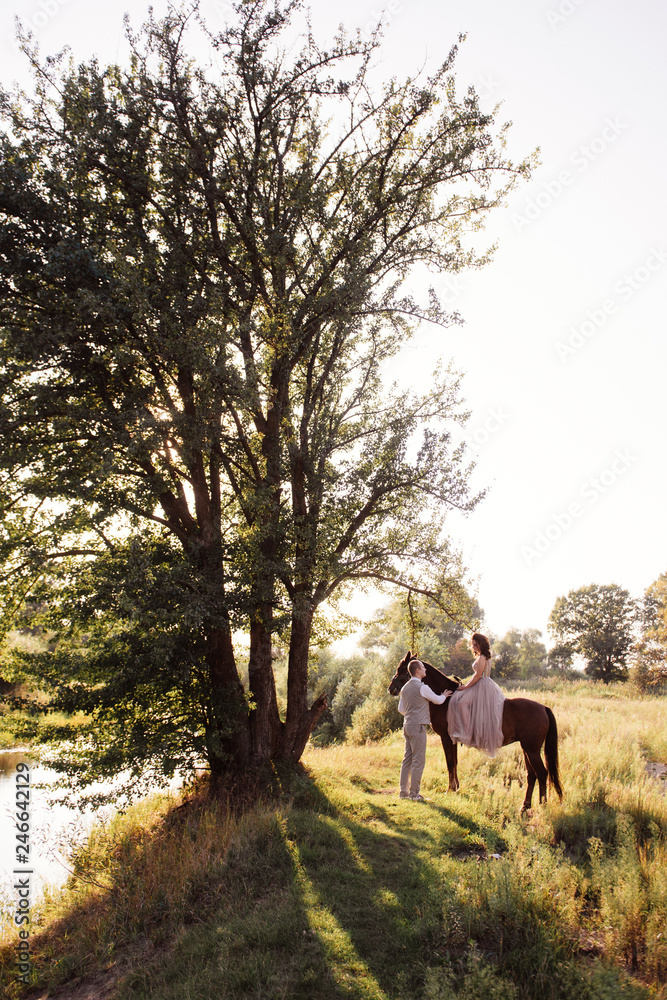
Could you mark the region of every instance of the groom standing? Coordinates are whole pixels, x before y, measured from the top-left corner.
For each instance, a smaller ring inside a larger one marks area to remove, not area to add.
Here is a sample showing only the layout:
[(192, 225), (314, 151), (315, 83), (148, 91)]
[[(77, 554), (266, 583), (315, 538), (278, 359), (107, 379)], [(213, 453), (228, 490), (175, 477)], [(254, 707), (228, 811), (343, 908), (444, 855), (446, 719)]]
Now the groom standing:
[(425, 764), (427, 729), (430, 719), (428, 701), (441, 705), (446, 700), (446, 694), (436, 695), (428, 685), (421, 683), (427, 671), (419, 659), (412, 659), (407, 667), (412, 678), (402, 687), (397, 711), (404, 715), (403, 731), (405, 742), (405, 749), (400, 776), (400, 797), (422, 802), (426, 800), (420, 795), (420, 784)]

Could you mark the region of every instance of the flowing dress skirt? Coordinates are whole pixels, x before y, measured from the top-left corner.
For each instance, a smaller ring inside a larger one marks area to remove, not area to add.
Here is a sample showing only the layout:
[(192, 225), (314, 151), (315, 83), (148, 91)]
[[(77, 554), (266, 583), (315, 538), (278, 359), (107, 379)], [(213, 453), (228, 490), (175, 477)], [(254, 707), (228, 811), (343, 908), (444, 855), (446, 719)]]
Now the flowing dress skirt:
[(475, 685), (464, 690), (456, 691), (448, 700), (447, 720), (449, 736), (453, 741), (485, 751), (490, 756), (494, 756), (503, 742), (502, 726), (503, 708), (505, 696), (496, 683), (490, 677), (482, 677)]

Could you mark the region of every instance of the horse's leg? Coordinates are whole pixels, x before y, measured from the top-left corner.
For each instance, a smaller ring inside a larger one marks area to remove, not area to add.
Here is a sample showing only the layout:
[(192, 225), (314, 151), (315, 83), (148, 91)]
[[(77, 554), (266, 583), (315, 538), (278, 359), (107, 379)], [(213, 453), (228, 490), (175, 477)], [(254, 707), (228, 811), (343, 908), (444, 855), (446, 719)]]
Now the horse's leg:
[(448, 791), (457, 792), (459, 788), (459, 783), (457, 773), (457, 744), (453, 743), (449, 737), (448, 733), (441, 733), (441, 740), (447, 763), (449, 778), (449, 784)]
[(529, 789), (531, 798), (536, 776), (539, 784), (539, 804), (547, 802), (547, 793), (546, 786), (548, 774), (547, 770), (543, 762), (539, 749), (536, 751), (529, 751), (524, 748), (524, 755), (527, 765), (533, 773), (532, 782)]
[(450, 739), (447, 722), (447, 712), (448, 704), (446, 700), (443, 705), (429, 704), (430, 716), (432, 728), (440, 737), (445, 755), (448, 769), (449, 779), (448, 791), (457, 791), (459, 787), (457, 772), (457, 745)]
[(532, 801), (532, 797), (537, 775), (531, 763), (528, 753), (524, 750), (523, 752), (527, 776), (527, 786), (524, 800), (521, 811), (525, 812), (530, 810)]
[(539, 786), (539, 803), (542, 804), (547, 802), (547, 784), (548, 772), (542, 760), (539, 750), (535, 755), (536, 760), (539, 766), (537, 770)]

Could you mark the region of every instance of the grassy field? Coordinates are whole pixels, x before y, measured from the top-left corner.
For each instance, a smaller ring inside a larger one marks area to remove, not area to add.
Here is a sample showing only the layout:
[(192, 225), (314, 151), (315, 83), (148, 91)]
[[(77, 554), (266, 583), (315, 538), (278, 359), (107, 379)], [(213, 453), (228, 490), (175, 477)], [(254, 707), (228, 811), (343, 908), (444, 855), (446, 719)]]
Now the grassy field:
[(312, 1000), (454, 1000), (635, 1000), (667, 997), (667, 804), (663, 782), (647, 774), (647, 761), (667, 762), (666, 699), (629, 697), (629, 688), (604, 689), (584, 682), (532, 694), (553, 708), (559, 723), (563, 804), (555, 800), (521, 818), (523, 767), (519, 746), (507, 747), (492, 761), (473, 749), (460, 751), (461, 792), (448, 795), (444, 756), (436, 738), (431, 736), (422, 791), (430, 801), (420, 804), (398, 799), (397, 780), (402, 753), (400, 733), (365, 748), (346, 745), (306, 750), (303, 770), (275, 776), (275, 794), (238, 815), (195, 801), (177, 810), (174, 800), (153, 798), (94, 834), (76, 862), (79, 879), (36, 909), (31, 938), (34, 986), (29, 992), (15, 983), (11, 931), (2, 948), (2, 983), (8, 997), (43, 996), (61, 986), (63, 998), (108, 996), (120, 1000), (241, 1000), (277, 998)]

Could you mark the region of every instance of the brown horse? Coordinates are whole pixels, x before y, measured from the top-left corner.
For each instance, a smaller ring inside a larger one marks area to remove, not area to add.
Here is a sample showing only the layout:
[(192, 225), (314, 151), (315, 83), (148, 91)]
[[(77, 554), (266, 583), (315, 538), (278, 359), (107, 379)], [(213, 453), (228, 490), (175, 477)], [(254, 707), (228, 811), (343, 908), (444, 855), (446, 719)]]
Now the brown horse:
[[(537, 702), (523, 698), (506, 698), (503, 707), (503, 746), (518, 741), (523, 751), (527, 774), (527, 787), (522, 812), (530, 809), (535, 782), (539, 782), (539, 802), (547, 802), (547, 777), (561, 800), (562, 794), (558, 772), (558, 741), (556, 721), (551, 709)], [(445, 754), (449, 773), (449, 791), (456, 791), (460, 788), (457, 773), (457, 744), (452, 741), (449, 735), (447, 721), (448, 698), (441, 706), (429, 702), (430, 717), (432, 728), (440, 736)], [(436, 694), (458, 689), (458, 682), (423, 660), (426, 670), (424, 681)], [(408, 666), (410, 660), (415, 659), (409, 651), (400, 663), (388, 689), (390, 694), (397, 695), (410, 677)], [(546, 768), (541, 756), (542, 746), (545, 754)]]

